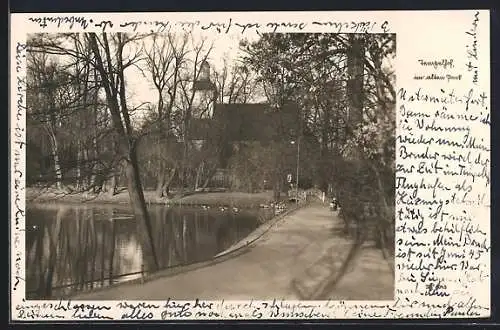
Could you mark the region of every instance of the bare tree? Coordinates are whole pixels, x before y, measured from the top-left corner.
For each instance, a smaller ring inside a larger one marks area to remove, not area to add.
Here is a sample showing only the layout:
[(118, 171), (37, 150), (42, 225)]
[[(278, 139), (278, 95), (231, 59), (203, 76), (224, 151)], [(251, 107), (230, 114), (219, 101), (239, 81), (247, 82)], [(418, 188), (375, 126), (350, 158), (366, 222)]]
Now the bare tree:
[[(198, 42), (191, 38), (191, 44), (190, 59), (186, 61), (185, 67), (181, 76), (180, 85), (181, 98), (178, 105), (182, 113), (182, 119), (180, 128), (183, 144), (183, 150), (181, 164), (178, 175), (182, 191), (188, 183), (187, 178), (189, 163), (189, 155), (191, 143), (190, 128), (191, 120), (196, 113), (195, 104), (195, 96), (197, 91), (193, 87), (194, 83), (199, 80), (200, 77), (202, 64), (207, 62), (208, 59), (213, 48), (213, 44), (207, 44), (205, 38)], [(197, 114), (202, 115), (203, 111)]]
[(31, 93), (28, 93), (28, 105), (31, 109), (30, 116), (41, 123), (48, 137), (51, 151), (57, 188), (62, 190), (62, 183), (63, 177), (60, 159), (59, 127), (61, 129), (61, 105), (57, 103), (57, 95), (60, 91), (59, 87), (63, 78), (59, 73), (59, 68), (57, 64), (49, 61), (47, 54), (38, 54), (38, 56), (29, 56), (28, 68), (31, 78), (27, 85)]
[[(107, 110), (99, 96), (100, 84), (97, 73), (92, 64), (90, 48), (85, 38), (78, 34), (36, 34), (28, 37), (28, 83), (27, 96), (28, 118), (27, 122), (30, 151), (27, 155), (30, 159), (30, 169), (38, 169), (38, 176), (29, 175), (30, 183), (39, 182), (43, 179), (44, 170), (45, 144), (50, 146), (52, 158), (57, 155), (57, 161), (52, 162), (59, 167), (55, 180), (58, 191), (63, 188), (61, 183), (63, 178), (66, 192), (92, 190), (101, 191), (114, 164), (113, 157), (109, 157), (112, 136), (108, 122)], [(43, 131), (37, 130), (42, 127)], [(36, 158), (37, 153), (40, 158)]]
[(139, 40), (140, 36), (117, 33), (111, 36), (103, 32), (101, 36), (90, 32), (87, 37), (95, 59), (95, 68), (99, 73), (105, 93), (113, 125), (118, 137), (118, 154), (124, 165), (128, 191), (135, 217), (144, 224), (147, 231), (155, 267), (158, 268), (158, 260), (154, 244), (150, 219), (147, 209), (139, 172), (139, 165), (137, 155), (137, 135), (131, 122), (129, 109), (126, 98), (125, 70), (136, 63), (139, 57), (139, 53), (132, 54), (126, 61), (123, 55), (125, 46)]
[(223, 67), (220, 71), (214, 71), (214, 81), (217, 87), (217, 98), (218, 103), (234, 104), (235, 103), (248, 103), (254, 100), (256, 95), (255, 91), (258, 87), (258, 83), (253, 71), (249, 70), (245, 64), (237, 62), (232, 65), (229, 64), (229, 60), (225, 57)]
[[(177, 169), (177, 162), (173, 161), (171, 157), (173, 140), (174, 136), (172, 130), (172, 114), (176, 100), (178, 103), (178, 96), (181, 71), (186, 62), (188, 36), (184, 35), (179, 42), (176, 35), (168, 34), (163, 38), (159, 38), (155, 33), (152, 37), (151, 46), (144, 45), (145, 52), (146, 68), (151, 80), (157, 92), (157, 97), (156, 111), (152, 117), (153, 123), (147, 123), (154, 130), (149, 132), (157, 138), (156, 149), (156, 157), (158, 161), (157, 168), (157, 176), (156, 193), (157, 197), (162, 197), (168, 192), (168, 188)], [(167, 178), (167, 168), (170, 167), (169, 174)]]

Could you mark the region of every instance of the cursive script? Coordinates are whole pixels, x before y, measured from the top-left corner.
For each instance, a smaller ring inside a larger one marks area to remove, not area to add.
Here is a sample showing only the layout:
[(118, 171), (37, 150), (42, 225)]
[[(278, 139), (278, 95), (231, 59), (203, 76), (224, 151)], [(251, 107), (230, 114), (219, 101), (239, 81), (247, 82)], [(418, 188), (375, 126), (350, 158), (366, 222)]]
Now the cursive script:
[[(396, 268), (399, 280), (396, 290), (397, 304), (387, 311), (387, 315), (400, 316), (397, 306), (409, 306), (413, 311), (406, 317), (470, 317), (483, 315), (488, 306), (479, 302), (478, 292), (471, 288), (487, 287), (488, 279), (490, 246), (488, 228), (489, 201), (488, 192), (490, 188), (489, 99), (487, 90), (478, 87), (480, 47), (478, 36), (480, 16), (477, 12), (472, 15), (472, 24), (463, 40), (467, 56), (460, 58), (417, 59), (416, 72), (412, 77), (415, 85), (407, 88), (403, 86), (397, 91), (400, 120), (400, 124), (397, 136), (396, 195), (397, 232), (396, 249)], [(472, 71), (472, 81), (464, 79)]]

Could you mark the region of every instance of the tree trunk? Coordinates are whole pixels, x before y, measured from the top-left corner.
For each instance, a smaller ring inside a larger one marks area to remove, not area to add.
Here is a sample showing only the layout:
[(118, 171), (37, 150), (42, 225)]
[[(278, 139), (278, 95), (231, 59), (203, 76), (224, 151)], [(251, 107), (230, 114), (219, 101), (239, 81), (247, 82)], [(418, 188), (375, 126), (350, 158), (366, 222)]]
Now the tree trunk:
[(89, 187), (93, 187), (91, 188), (95, 190), (96, 178), (96, 170), (99, 170), (97, 164), (96, 166), (96, 162), (99, 157), (99, 151), (97, 141), (97, 132), (94, 131), (94, 133), (92, 139), (92, 151), (91, 156), (92, 154), (93, 159), (89, 159), (89, 150), (87, 149), (85, 153), (87, 166), (90, 173), (89, 180)]
[(274, 182), (273, 186), (274, 192), (274, 199), (278, 202), (281, 196), (281, 189), (282, 183), (283, 167), (282, 165), (283, 161), (283, 150), (282, 145), (277, 144), (275, 150), (275, 160), (274, 179), (273, 177)]
[(321, 126), (322, 126), (321, 131), (320, 157), (320, 189), (323, 191), (327, 191), (328, 183), (331, 178), (329, 177), (328, 173), (331, 169), (331, 165), (329, 159), (330, 151), (328, 147), (328, 142), (331, 134), (330, 121), (329, 111), (324, 111), (324, 117)]
[(279, 201), (280, 199), (280, 194), (281, 190), (280, 188), (281, 184), (279, 176), (279, 173), (276, 173), (274, 179), (273, 192), (273, 196), (275, 201)]
[(178, 175), (180, 188), (182, 193), (184, 192), (184, 188), (186, 181), (186, 170), (187, 164), (186, 160), (188, 152), (187, 148), (187, 144), (186, 137), (184, 137), (183, 146), (182, 157)]
[(96, 172), (95, 174), (96, 166), (92, 163), (94, 163), (94, 161), (90, 159), (89, 153), (89, 149), (85, 149), (83, 152), (83, 157), (85, 166), (84, 167), (84, 175), (82, 179), (82, 182), (84, 186), (83, 189), (85, 190), (90, 189), (95, 192), (96, 190), (95, 183), (96, 185)]
[(217, 171), (217, 166), (213, 166), (208, 173), (207, 178), (206, 178), (204, 183), (202, 187), (203, 188), (207, 188), (211, 180)]
[(129, 195), (132, 206), (136, 219), (145, 224), (149, 240), (149, 243), (154, 264), (155, 270), (157, 270), (159, 266), (152, 233), (152, 227), (149, 215), (147, 209), (142, 187), (140, 179), (138, 162), (135, 148), (131, 148), (126, 165), (125, 170)]
[(204, 166), (204, 162), (202, 161), (200, 165), (197, 168), (196, 176), (194, 186), (194, 190), (197, 190), (199, 186), (199, 182), (202, 175)]
[[(93, 100), (92, 99), (93, 105), (92, 109), (93, 121), (92, 142), (90, 148), (91, 152), (89, 152), (89, 148), (86, 149), (86, 155), (87, 165), (89, 170), (91, 174), (89, 178), (89, 186), (96, 192), (96, 186), (95, 188), (96, 180), (96, 176), (95, 172), (98, 167), (96, 163), (99, 158), (99, 147), (97, 142), (98, 132), (100, 128), (98, 114), (99, 116), (98, 97), (98, 92), (94, 91), (92, 96)], [(97, 84), (98, 76), (97, 70), (94, 69), (93, 76), (96, 84)], [(107, 124), (107, 111), (104, 111), (103, 114), (104, 118), (103, 122)], [(92, 158), (89, 164), (90, 159), (89, 154)]]
[(166, 197), (168, 197), (168, 196), (170, 192), (170, 186), (174, 178), (177, 171), (177, 167), (173, 167), (175, 168), (171, 169), (170, 175), (168, 179), (164, 182), (163, 190)]
[(108, 190), (108, 179), (104, 178), (102, 178), (102, 181), (98, 190), (102, 193), (106, 193)]
[(350, 47), (348, 54), (347, 67), (349, 78), (347, 90), (349, 105), (349, 123), (353, 128), (363, 120), (363, 81), (364, 65), (363, 61), (364, 55), (364, 47), (362, 39), (354, 34), (349, 35)]
[[(108, 191), (109, 196), (113, 196), (117, 193), (118, 181), (119, 176), (121, 171), (121, 162), (118, 162), (113, 168), (111, 172), (111, 176), (109, 179), (108, 187), (106, 188), (110, 189)], [(113, 147), (116, 151), (118, 148), (118, 144), (117, 142), (113, 140)]]
[(77, 153), (76, 172), (76, 190), (78, 191), (82, 190), (82, 175), (81, 170), (82, 156), (83, 152), (82, 151), (81, 144), (80, 140), (78, 140), (77, 145)]
[(166, 181), (166, 176), (165, 172), (163, 168), (160, 168), (157, 183), (156, 189), (155, 193), (156, 197), (160, 198), (164, 197), (164, 189)]
[(114, 196), (116, 193), (117, 182), (116, 177), (116, 173), (113, 172), (110, 178), (106, 184), (106, 188), (109, 190), (107, 192), (110, 197)]
[(52, 154), (56, 179), (56, 186), (58, 190), (62, 189), (62, 173), (58, 152), (58, 144), (56, 139), (55, 136), (52, 136)]
[(156, 197), (160, 198), (164, 197), (164, 189), (166, 177), (165, 169), (166, 163), (164, 159), (164, 153), (165, 149), (163, 147), (163, 143), (166, 141), (165, 136), (164, 127), (162, 119), (163, 101), (162, 97), (160, 92), (158, 106), (158, 113), (160, 118), (159, 127), (159, 134), (156, 147), (157, 156), (159, 157), (158, 166), (158, 178), (155, 193)]

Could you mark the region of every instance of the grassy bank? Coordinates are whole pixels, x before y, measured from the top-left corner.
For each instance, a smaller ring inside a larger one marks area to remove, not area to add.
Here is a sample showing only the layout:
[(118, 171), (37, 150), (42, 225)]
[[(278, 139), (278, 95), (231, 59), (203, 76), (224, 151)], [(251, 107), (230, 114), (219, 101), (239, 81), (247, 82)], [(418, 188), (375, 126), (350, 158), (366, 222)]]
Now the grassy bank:
[[(183, 205), (200, 206), (204, 205), (213, 206), (226, 206), (244, 208), (257, 207), (261, 204), (269, 204), (272, 200), (272, 191), (268, 191), (257, 193), (231, 192), (194, 192), (188, 195), (169, 198), (158, 198), (153, 191), (144, 191), (145, 199), (148, 204), (164, 204)], [(62, 191), (51, 188), (38, 188), (28, 187), (26, 190), (26, 198), (27, 202), (47, 203), (52, 202), (77, 203), (104, 203), (125, 204), (129, 204), (129, 194), (125, 188), (113, 196), (109, 194), (95, 194), (87, 192), (76, 192)]]

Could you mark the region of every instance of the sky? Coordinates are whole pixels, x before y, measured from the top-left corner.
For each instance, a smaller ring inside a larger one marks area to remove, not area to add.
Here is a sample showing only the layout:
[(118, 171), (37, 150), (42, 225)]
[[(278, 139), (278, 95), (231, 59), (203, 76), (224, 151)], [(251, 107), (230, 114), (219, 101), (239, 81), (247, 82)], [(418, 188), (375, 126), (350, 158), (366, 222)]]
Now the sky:
[[(208, 59), (208, 61), (212, 69), (218, 71), (223, 68), (225, 57), (229, 62), (229, 64), (237, 58), (242, 55), (239, 45), (240, 41), (243, 40), (242, 35), (237, 33), (216, 35), (212, 34), (198, 32), (193, 34), (194, 43), (206, 38), (208, 44), (213, 42), (213, 48)], [(140, 70), (134, 67), (130, 67), (126, 73), (127, 85), (128, 91), (130, 95), (130, 101), (133, 107), (145, 102), (155, 102), (156, 96), (156, 92), (153, 88), (150, 77), (144, 77)], [(251, 40), (255, 40), (259, 37), (256, 35), (246, 34), (244, 39)]]

